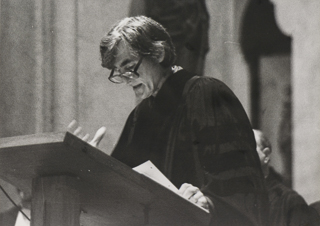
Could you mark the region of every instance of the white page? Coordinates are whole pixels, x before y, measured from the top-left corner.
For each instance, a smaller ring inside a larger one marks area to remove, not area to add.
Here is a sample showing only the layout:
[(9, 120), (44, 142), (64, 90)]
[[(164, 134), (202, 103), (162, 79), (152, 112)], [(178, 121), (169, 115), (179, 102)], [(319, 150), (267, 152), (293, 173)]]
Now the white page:
[[(178, 193), (178, 190), (166, 176), (149, 160), (145, 162), (136, 167), (133, 168), (135, 171), (146, 176), (164, 186), (168, 188), (173, 191), (173, 192)], [(206, 209), (194, 203), (187, 199), (185, 200), (187, 200), (191, 203), (200, 208), (206, 212), (208, 213), (210, 212)]]
[(161, 171), (149, 160), (134, 168), (132, 169), (148, 177), (162, 185), (168, 188), (177, 193), (178, 191), (178, 190), (165, 175), (163, 175)]
[[(19, 210), (15, 224), (15, 226), (30, 226), (30, 222)], [(22, 210), (29, 218), (30, 220), (31, 213), (29, 209), (23, 208)]]

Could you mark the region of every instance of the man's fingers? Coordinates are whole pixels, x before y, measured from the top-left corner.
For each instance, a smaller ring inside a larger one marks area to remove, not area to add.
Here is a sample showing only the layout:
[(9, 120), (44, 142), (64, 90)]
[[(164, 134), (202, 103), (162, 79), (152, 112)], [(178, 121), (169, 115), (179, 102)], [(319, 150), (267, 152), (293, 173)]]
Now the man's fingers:
[(206, 207), (206, 209), (208, 205), (207, 198), (203, 195), (200, 197), (199, 197), (196, 203), (202, 206), (202, 207)]
[(82, 131), (82, 127), (79, 127), (72, 133), (76, 136), (80, 136), (80, 135)]
[(197, 204), (202, 207), (208, 210), (209, 211), (210, 211), (209, 207), (209, 203), (207, 197), (203, 196), (199, 198), (196, 204)]
[(209, 210), (209, 204), (207, 199), (204, 195), (200, 190), (196, 191), (189, 199), (189, 201), (190, 201), (208, 210)]
[(186, 190), (188, 187), (192, 186), (192, 185), (188, 183), (184, 183), (184, 185), (183, 183), (179, 189), (178, 193), (181, 195), (183, 195)]
[[(85, 134), (83, 137), (82, 131), (82, 127), (78, 126), (78, 124), (76, 120), (72, 120), (72, 121), (68, 126), (68, 132), (69, 132), (78, 137), (82, 139), (83, 141), (88, 142), (90, 136), (89, 134)], [(94, 137), (89, 143), (91, 145), (95, 147), (97, 147), (104, 136), (106, 131), (106, 129), (105, 127), (101, 127), (96, 133)]]
[(201, 193), (199, 188), (187, 183), (185, 183), (180, 187), (179, 192), (179, 194), (183, 197), (187, 199), (189, 199), (193, 196), (199, 192), (202, 194), (203, 193)]
[(83, 141), (88, 142), (90, 135), (87, 133), (82, 139)]
[(68, 126), (67, 129), (68, 132), (73, 133), (76, 129), (78, 126), (77, 125), (77, 121), (76, 120), (72, 120)]
[(192, 195), (189, 199), (189, 200), (193, 200), (196, 204), (200, 198), (204, 196), (202, 192), (199, 190), (197, 192)]
[(83, 140), (87, 142), (89, 138), (89, 134), (86, 134), (86, 135), (82, 137), (82, 127), (78, 126), (78, 124), (76, 120), (72, 120), (69, 124), (67, 128), (67, 131), (78, 137)]
[(101, 127), (96, 133), (94, 137), (90, 143), (92, 146), (97, 147), (104, 136), (106, 131), (106, 128), (105, 127)]
[(209, 206), (207, 198), (204, 195), (200, 190), (199, 188), (187, 183), (185, 183), (180, 187), (179, 192), (179, 194), (186, 199), (204, 208), (209, 209)]
[(188, 187), (185, 191), (182, 196), (187, 199), (189, 199), (199, 191), (199, 188), (192, 186), (190, 187)]

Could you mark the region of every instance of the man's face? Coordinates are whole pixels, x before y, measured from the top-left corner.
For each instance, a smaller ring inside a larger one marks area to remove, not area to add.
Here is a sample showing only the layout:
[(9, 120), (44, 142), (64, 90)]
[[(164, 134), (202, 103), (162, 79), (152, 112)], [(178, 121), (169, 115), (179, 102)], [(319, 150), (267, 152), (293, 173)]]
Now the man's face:
[[(161, 71), (161, 67), (159, 62), (148, 57), (144, 57), (137, 71), (140, 77), (136, 78), (130, 78), (126, 79), (126, 83), (133, 88), (133, 90), (135, 93), (136, 97), (140, 99), (144, 99), (149, 97), (155, 94), (158, 90), (158, 86), (162, 76)], [(126, 71), (132, 71), (140, 59), (131, 55), (128, 47), (123, 43), (125, 42), (120, 42), (118, 48), (117, 56), (115, 58), (114, 69), (122, 73)]]

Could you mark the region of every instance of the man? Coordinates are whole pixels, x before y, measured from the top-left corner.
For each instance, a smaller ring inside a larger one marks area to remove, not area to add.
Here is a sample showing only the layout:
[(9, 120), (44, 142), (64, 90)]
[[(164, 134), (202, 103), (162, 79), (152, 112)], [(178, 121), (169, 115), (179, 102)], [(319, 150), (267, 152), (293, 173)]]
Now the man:
[(272, 151), (270, 142), (264, 134), (259, 130), (253, 130), (256, 141), (256, 149), (260, 159), (262, 170), (266, 179), (266, 183), (270, 205), (269, 212), (270, 210), (270, 226), (303, 226), (320, 225), (319, 218), (314, 210), (308, 206), (308, 205), (305, 201), (298, 193), (283, 185), (280, 180), (281, 177), (275, 172), (273, 168), (269, 166), (270, 159)]
[[(218, 80), (210, 77), (199, 77), (175, 65), (175, 50), (170, 37), (162, 25), (151, 19), (143, 16), (125, 18), (115, 25), (101, 40), (100, 47), (102, 66), (111, 70), (109, 81), (116, 83), (125, 83), (132, 88), (137, 98), (143, 99), (130, 114), (112, 156), (131, 167), (134, 167), (149, 160), (179, 188), (180, 195), (202, 207), (209, 209), (212, 216), (212, 221), (210, 225), (235, 225), (258, 226), (267, 225), (268, 202), (258, 156), (255, 150), (255, 144), (253, 132), (248, 118), (241, 104), (235, 95), (225, 84)], [(91, 144), (96, 145), (104, 134), (99, 130)], [(74, 133), (79, 136), (80, 132), (77, 128)], [(85, 135), (84, 140), (89, 139)]]

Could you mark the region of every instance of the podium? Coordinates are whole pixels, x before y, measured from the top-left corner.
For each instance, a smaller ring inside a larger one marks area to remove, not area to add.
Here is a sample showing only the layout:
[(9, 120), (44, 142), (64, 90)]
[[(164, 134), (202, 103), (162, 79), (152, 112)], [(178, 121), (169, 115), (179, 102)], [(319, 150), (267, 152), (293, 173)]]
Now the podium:
[(209, 224), (210, 214), (205, 210), (188, 201), (177, 194), (147, 177), (131, 169), (131, 168), (78, 138), (68, 133), (46, 133), (4, 138), (0, 138), (0, 177), (25, 192), (32, 192), (31, 226), (80, 226), (99, 226), (106, 225), (116, 226), (145, 225), (204, 226)]

